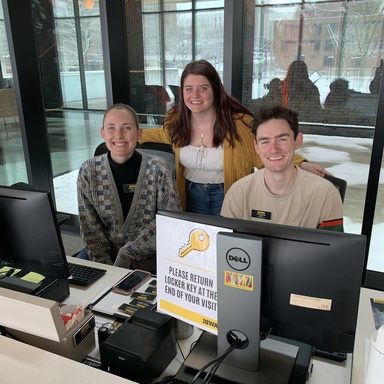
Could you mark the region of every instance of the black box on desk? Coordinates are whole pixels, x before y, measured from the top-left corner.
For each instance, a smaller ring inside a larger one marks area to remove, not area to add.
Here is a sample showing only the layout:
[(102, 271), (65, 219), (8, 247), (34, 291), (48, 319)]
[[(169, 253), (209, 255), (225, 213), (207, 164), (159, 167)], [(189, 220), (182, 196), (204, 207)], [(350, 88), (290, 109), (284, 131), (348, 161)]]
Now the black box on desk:
[(41, 283), (31, 282), (18, 277), (12, 276), (0, 278), (0, 287), (10, 289), (15, 291), (33, 295), (39, 297), (58, 302), (62, 302), (69, 297), (70, 292), (68, 279), (59, 279), (45, 278)]
[(144, 384), (151, 383), (153, 379), (160, 375), (173, 359), (176, 355), (176, 339), (173, 319), (169, 316), (153, 311), (145, 309), (139, 309), (134, 315), (123, 324), (104, 342), (100, 346), (101, 365), (102, 369), (116, 375)]

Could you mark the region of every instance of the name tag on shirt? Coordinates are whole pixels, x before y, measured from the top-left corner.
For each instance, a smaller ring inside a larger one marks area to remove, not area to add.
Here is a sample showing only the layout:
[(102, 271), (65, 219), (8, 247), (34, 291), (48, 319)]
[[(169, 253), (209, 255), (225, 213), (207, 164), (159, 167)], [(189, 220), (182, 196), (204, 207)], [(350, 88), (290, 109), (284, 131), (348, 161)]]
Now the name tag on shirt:
[(271, 220), (271, 212), (269, 212), (261, 210), (252, 210), (251, 213), (251, 217), (257, 218), (258, 219)]
[(133, 193), (135, 192), (136, 184), (124, 184), (123, 187), (124, 193)]

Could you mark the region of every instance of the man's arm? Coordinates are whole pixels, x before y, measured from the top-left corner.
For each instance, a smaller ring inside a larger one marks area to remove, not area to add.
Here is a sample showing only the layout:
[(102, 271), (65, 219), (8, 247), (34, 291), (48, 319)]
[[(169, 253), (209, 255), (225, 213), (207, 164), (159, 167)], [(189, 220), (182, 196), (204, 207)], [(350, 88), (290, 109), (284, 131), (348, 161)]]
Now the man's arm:
[[(295, 164), (300, 166), (301, 169), (308, 171), (317, 175), (323, 177), (326, 175), (332, 176), (333, 175), (324, 169), (324, 168), (317, 164), (306, 161), (305, 159), (298, 164), (296, 163), (301, 160), (298, 160), (301, 156), (297, 155), (295, 155)], [(298, 156), (298, 159), (297, 158), (296, 160), (296, 156)]]

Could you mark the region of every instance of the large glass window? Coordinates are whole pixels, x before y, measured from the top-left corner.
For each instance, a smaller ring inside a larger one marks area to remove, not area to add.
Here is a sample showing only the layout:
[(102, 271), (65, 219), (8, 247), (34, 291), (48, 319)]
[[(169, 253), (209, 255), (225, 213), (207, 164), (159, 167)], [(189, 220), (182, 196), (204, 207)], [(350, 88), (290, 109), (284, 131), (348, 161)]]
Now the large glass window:
[(4, 20), (2, 3), (0, 1), (0, 185), (11, 185), (18, 182), (27, 182), (27, 174), (25, 160), (22, 148), (22, 143), (14, 85), (13, 84), (13, 72), (11, 63)]
[[(260, 107), (276, 104), (281, 104), (298, 111), (301, 128), (305, 135), (300, 153), (311, 161), (321, 164), (335, 176), (345, 179), (348, 184), (344, 205), (345, 231), (355, 233), (361, 233), (368, 175), (376, 117), (382, 69), (383, 49), (383, 11), (382, 2), (377, 0), (369, 1), (253, 1), (254, 21), (252, 37), (245, 40), (245, 45), (253, 41), (253, 51), (244, 53), (246, 65), (252, 68), (252, 79), (245, 77), (243, 91), (245, 103), (256, 113)], [(369, 256), (368, 267), (384, 272), (384, 259), (379, 251), (384, 247), (379, 235), (384, 223), (383, 208), (379, 202), (377, 206)], [(378, 202), (384, 191), (383, 181), (379, 181)]]
[(55, 36), (57, 40), (57, 57), (60, 68), (60, 78), (63, 100), (63, 106), (67, 108), (88, 109), (106, 109), (106, 99), (104, 69), (100, 20), (99, 1), (89, 1), (76, 0), (67, 2), (52, 0), (53, 5)]
[(42, 34), (43, 38), (37, 39), (41, 63), (41, 74), (45, 98), (46, 116), (54, 180), (55, 193), (57, 210), (77, 215), (76, 179), (79, 166), (87, 159), (93, 156), (94, 150), (102, 140), (99, 132), (103, 113), (107, 107), (99, 4), (99, 0), (78, 0), (66, 1), (52, 0), (51, 5), (45, 3), (34, 10), (36, 36)]
[[(143, 26), (144, 62), (147, 108), (147, 112), (156, 111), (162, 114), (177, 100), (181, 74), (184, 68), (189, 62), (202, 58), (209, 60), (222, 75), (223, 65), (224, 1), (215, 0), (211, 1), (160, 1), (142, 0)], [(161, 87), (162, 101), (157, 95), (150, 87)], [(154, 123), (161, 123), (162, 120), (155, 119)], [(156, 109), (153, 104), (157, 105)]]

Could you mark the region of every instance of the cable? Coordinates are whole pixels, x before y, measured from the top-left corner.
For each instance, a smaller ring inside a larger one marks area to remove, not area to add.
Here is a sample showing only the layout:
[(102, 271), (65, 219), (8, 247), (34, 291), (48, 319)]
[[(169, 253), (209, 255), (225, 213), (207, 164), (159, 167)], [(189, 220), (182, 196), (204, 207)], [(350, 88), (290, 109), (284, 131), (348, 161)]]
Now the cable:
[(186, 358), (185, 357), (178, 341), (179, 340), (176, 340), (176, 344), (182, 356), (183, 360), (184, 362)]
[(209, 367), (213, 364), (213, 366), (210, 371), (206, 373), (206, 375), (203, 380), (203, 384), (208, 384), (211, 379), (226, 356), (229, 354), (240, 345), (241, 341), (236, 334), (232, 334), (234, 342), (233, 340), (233, 342), (226, 351), (201, 368), (196, 374), (190, 383), (190, 384), (194, 384), (202, 373)]
[(175, 375), (171, 375), (169, 376), (164, 377), (159, 381), (157, 381), (152, 384), (170, 384), (174, 382)]
[(209, 383), (212, 378), (221, 364), (221, 362), (224, 360), (219, 360), (221, 361), (216, 362), (213, 366), (209, 372), (209, 374), (207, 373), (203, 381), (203, 384), (205, 384)]

